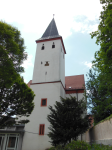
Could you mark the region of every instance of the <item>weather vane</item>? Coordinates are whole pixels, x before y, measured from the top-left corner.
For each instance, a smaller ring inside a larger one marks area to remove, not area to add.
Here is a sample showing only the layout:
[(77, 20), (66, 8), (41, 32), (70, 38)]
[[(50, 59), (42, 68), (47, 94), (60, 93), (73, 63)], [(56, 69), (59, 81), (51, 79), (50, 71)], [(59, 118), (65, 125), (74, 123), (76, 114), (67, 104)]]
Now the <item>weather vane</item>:
[(53, 19), (54, 17), (55, 13), (54, 15), (53, 13)]

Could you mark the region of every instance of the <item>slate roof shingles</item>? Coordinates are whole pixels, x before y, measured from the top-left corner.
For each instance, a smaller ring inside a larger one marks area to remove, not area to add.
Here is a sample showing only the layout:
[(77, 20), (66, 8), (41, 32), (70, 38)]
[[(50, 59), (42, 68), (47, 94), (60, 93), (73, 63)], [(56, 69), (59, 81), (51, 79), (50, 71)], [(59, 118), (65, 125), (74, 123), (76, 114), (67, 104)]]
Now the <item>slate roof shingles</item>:
[(40, 40), (52, 38), (61, 37), (58, 32), (54, 18), (52, 20), (45, 31), (41, 38), (35, 41), (40, 41)]

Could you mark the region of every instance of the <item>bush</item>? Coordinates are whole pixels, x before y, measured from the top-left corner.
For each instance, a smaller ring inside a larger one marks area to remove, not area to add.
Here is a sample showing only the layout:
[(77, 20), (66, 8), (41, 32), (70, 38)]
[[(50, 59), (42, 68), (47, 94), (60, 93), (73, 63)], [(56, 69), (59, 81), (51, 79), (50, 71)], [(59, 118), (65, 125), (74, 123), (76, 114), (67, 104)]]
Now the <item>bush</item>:
[(52, 147), (48, 150), (64, 150), (64, 148), (60, 145), (59, 145), (55, 147)]
[(64, 147), (63, 147), (60, 145), (59, 145), (56, 147), (52, 147), (48, 150), (91, 150), (91, 146), (85, 142), (83, 141), (72, 141), (72, 142), (68, 144)]
[(91, 149), (98, 150), (112, 150), (112, 146), (100, 144), (92, 144)]
[(112, 146), (100, 144), (93, 144), (91, 145), (83, 141), (72, 141), (72, 142), (68, 144), (64, 147), (63, 147), (60, 145), (59, 145), (55, 147), (52, 147), (48, 150), (112, 150)]
[(70, 143), (66, 146), (65, 146), (64, 150), (91, 150), (91, 146), (85, 142), (83, 141), (73, 141)]

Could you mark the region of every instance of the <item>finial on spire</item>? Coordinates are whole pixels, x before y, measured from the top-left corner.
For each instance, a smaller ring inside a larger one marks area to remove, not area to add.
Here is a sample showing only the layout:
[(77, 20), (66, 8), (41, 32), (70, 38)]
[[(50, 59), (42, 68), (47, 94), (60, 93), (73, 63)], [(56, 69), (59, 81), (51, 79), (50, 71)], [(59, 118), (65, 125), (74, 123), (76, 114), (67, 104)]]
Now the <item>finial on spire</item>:
[(54, 17), (55, 13), (54, 15), (53, 13), (53, 19)]

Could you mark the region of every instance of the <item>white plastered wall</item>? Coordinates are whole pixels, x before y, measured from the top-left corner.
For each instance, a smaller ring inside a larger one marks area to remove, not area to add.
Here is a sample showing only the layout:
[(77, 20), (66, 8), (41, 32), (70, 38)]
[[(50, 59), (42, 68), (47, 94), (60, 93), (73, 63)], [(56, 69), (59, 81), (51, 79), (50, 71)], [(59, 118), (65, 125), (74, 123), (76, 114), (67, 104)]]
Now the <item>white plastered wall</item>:
[[(29, 123), (25, 125), (25, 131), (29, 131), (24, 133), (26, 134), (24, 136), (22, 150), (43, 150), (47, 148), (51, 147), (50, 140), (48, 136), (46, 134), (48, 134), (49, 129), (48, 128), (50, 125), (48, 121), (47, 120), (47, 116), (50, 112), (50, 110), (48, 108), (49, 105), (54, 106), (54, 105), (56, 101), (60, 101), (60, 96), (62, 96), (61, 91), (62, 90), (60, 90), (62, 86), (60, 82), (56, 83), (39, 84), (31, 85), (32, 90), (33, 90), (36, 95), (34, 100), (35, 106), (35, 107), (32, 113), (29, 118), (30, 120), (30, 122)], [(45, 135), (32, 134), (35, 133), (39, 133), (39, 125), (41, 124), (45, 124), (45, 131)], [(41, 99), (43, 98), (47, 98), (47, 106), (43, 107), (41, 107)], [(28, 132), (32, 132), (33, 133), (28, 133)]]
[(73, 97), (76, 97), (77, 99), (77, 96), (79, 101), (80, 99), (84, 98), (84, 93), (72, 93), (72, 94), (66, 94), (65, 97), (70, 97), (70, 95)]
[[(53, 81), (57, 81), (62, 80), (63, 84), (64, 85), (65, 85), (64, 81), (65, 75), (65, 65), (64, 61), (66, 61), (62, 58), (61, 45), (61, 40), (59, 39), (57, 40), (55, 40), (43, 42), (37, 44), (37, 48), (35, 60), (34, 70), (33, 75), (33, 79), (32, 83), (49, 82)], [(45, 49), (43, 50), (41, 50), (41, 48), (44, 43)], [(48, 61), (49, 65), (50, 66), (45, 66), (46, 61)], [(56, 48), (52, 48), (52, 45), (54, 41), (55, 47)]]
[(65, 54), (63, 49), (62, 42), (61, 44), (60, 53), (61, 51), (60, 58), (60, 78), (63, 85), (65, 88)]
[[(61, 40), (59, 39), (60, 40), (49, 41), (38, 43), (35, 60), (34, 70), (33, 74), (33, 78), (32, 83), (35, 83), (31, 85), (30, 87), (34, 92), (36, 96), (35, 96), (34, 100), (35, 106), (33, 111), (29, 118), (27, 118), (31, 121), (29, 123), (25, 125), (25, 133), (23, 141), (22, 150), (43, 150), (47, 148), (51, 147), (50, 140), (48, 136), (46, 134), (48, 134), (49, 130), (48, 128), (50, 125), (50, 124), (47, 120), (47, 116), (50, 112), (50, 110), (48, 108), (49, 105), (54, 106), (54, 105), (56, 101), (60, 101), (60, 96), (65, 98), (65, 91), (63, 87), (65, 84), (65, 57), (64, 59), (62, 54), (61, 47)], [(39, 135), (39, 125), (41, 124), (45, 124), (45, 133), (44, 135)], [(47, 98), (47, 106), (45, 107), (41, 107), (41, 99), (43, 98)], [(47, 61), (49, 62), (49, 66), (45, 66), (45, 61)], [(41, 48), (44, 43), (45, 49), (43, 50), (41, 50)], [(56, 48), (52, 48), (52, 45), (54, 41), (55, 47)], [(42, 84), (36, 84), (36, 83), (44, 83)], [(52, 83), (47, 83), (50, 82)], [(47, 71), (47, 75), (46, 73)], [(63, 86), (62, 84), (63, 82)]]

